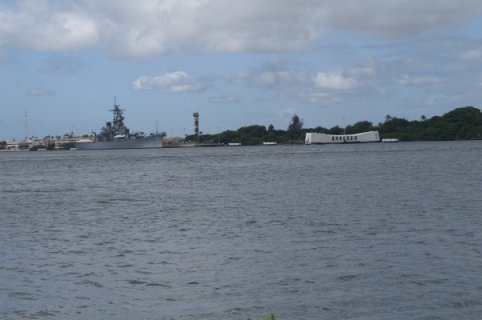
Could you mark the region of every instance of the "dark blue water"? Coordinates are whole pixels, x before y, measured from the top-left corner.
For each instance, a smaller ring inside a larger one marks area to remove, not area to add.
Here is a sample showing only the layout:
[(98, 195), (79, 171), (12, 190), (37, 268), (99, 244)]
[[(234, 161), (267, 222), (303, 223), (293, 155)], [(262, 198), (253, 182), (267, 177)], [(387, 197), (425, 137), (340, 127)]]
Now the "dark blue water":
[(0, 153), (0, 319), (236, 319), (257, 318), (271, 311), (280, 319), (482, 319), (482, 141), (468, 142), (377, 144), (322, 146), (236, 147), (122, 151)]

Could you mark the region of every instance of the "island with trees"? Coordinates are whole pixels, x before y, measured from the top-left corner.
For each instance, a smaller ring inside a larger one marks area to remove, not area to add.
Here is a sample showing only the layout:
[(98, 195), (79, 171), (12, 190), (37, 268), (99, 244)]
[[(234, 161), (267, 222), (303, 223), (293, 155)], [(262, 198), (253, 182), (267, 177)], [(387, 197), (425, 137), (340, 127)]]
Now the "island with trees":
[[(455, 109), (441, 116), (435, 116), (429, 119), (423, 115), (419, 119), (411, 121), (386, 114), (384, 121), (377, 124), (364, 120), (357, 122), (344, 128), (337, 126), (328, 129), (321, 126), (313, 128), (303, 128), (303, 121), (298, 115), (294, 115), (286, 130), (275, 129), (273, 125), (266, 127), (262, 125), (253, 125), (242, 127), (237, 130), (228, 130), (215, 134), (204, 134), (200, 136), (200, 143), (240, 143), (244, 145), (259, 145), (265, 142), (274, 142), (278, 144), (303, 144), (306, 132), (313, 132), (331, 134), (352, 134), (375, 130), (379, 131), (381, 138), (385, 139), (396, 138), (400, 141), (438, 141), (461, 140), (471, 140), (482, 139), (482, 114), (480, 109), (470, 106)], [(194, 140), (195, 136), (187, 136), (188, 139)]]

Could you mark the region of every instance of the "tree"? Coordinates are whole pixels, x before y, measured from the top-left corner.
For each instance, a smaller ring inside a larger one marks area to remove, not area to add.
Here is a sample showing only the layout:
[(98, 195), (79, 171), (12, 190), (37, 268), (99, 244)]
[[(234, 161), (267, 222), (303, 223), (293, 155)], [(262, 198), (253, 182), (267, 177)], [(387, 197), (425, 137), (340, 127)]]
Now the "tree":
[(291, 140), (297, 140), (302, 139), (302, 135), (303, 121), (295, 114), (292, 118), (292, 119), (288, 127), (288, 135)]
[(330, 134), (338, 135), (343, 134), (343, 129), (338, 126), (334, 126), (336, 127), (332, 127), (329, 131)]
[(346, 129), (346, 133), (348, 134), (352, 134), (364, 132), (371, 131), (374, 129), (372, 123), (368, 121), (360, 121), (350, 126), (347, 126)]
[(480, 124), (482, 120), (482, 114), (480, 110), (474, 107), (468, 106), (469, 107), (457, 108), (443, 115), (444, 120), (460, 124), (465, 123)]

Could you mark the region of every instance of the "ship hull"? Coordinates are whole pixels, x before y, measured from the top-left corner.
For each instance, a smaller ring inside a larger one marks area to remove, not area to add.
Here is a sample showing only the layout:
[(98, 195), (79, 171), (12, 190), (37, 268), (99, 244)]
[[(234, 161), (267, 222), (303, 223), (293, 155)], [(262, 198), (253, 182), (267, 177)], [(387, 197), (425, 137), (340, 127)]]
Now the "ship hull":
[(76, 144), (76, 150), (100, 150), (123, 149), (140, 149), (161, 148), (163, 147), (162, 138), (160, 135), (155, 135), (140, 139), (132, 139), (103, 142), (79, 143)]

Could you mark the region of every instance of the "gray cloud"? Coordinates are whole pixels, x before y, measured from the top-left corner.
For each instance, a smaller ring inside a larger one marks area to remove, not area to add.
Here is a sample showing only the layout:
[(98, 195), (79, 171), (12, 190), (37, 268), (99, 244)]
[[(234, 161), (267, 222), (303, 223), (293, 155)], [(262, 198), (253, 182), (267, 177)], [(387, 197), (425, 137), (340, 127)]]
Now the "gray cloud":
[(234, 77), (234, 82), (241, 83), (256, 87), (262, 87), (272, 89), (279, 89), (284, 90), (288, 88), (296, 89), (300, 86), (304, 86), (310, 80), (308, 73), (297, 70), (297, 66), (284, 61), (280, 62), (274, 63), (267, 63), (259, 66), (247, 72)]
[(359, 32), (392, 39), (413, 35), (463, 21), (467, 19), (482, 14), (482, 2), (475, 0), (460, 0), (456, 1), (448, 0), (426, 0), (422, 1), (410, 0), (366, 0), (362, 1), (354, 0), (346, 0), (342, 1), (327, 1), (330, 13), (329, 18), (331, 27), (352, 31)]
[(147, 57), (170, 51), (195, 49), (200, 50), (230, 52), (251, 51), (268, 51), (279, 52), (305, 50), (325, 33), (332, 30), (344, 30), (387, 38), (397, 38), (414, 35), (463, 21), (482, 13), (482, 2), (475, 0), (424, 0), (342, 0), (338, 1), (324, 0), (244, 0), (194, 0), (172, 1), (144, 0), (140, 2), (125, 0), (83, 0), (77, 1), (22, 0), (0, 7), (0, 48), (19, 48), (39, 50), (65, 50), (94, 47), (103, 47), (112, 54), (134, 57)]

